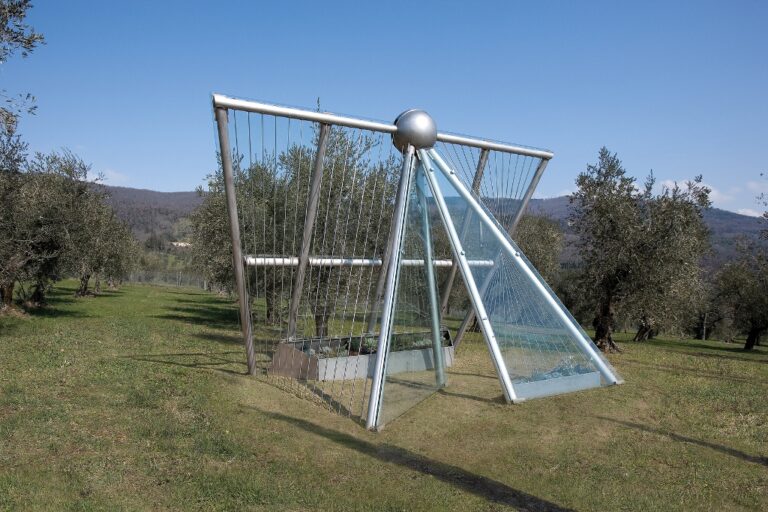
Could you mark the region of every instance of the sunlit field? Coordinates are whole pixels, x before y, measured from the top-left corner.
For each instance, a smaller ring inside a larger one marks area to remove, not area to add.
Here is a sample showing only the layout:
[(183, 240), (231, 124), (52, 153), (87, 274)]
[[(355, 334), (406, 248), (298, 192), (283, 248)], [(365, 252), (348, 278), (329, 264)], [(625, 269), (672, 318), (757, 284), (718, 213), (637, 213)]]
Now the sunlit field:
[(323, 400), (310, 400), (272, 380), (245, 376), (245, 355), (240, 343), (236, 306), (231, 300), (191, 289), (135, 285), (94, 297), (74, 299), (74, 282), (65, 282), (54, 291), (49, 307), (22, 318), (0, 318), (0, 509), (95, 510), (138, 509), (301, 510), (766, 510), (768, 501), (768, 348), (759, 346), (751, 353), (741, 352), (741, 344), (663, 339), (641, 344), (622, 342), (623, 353), (609, 358), (627, 384), (511, 405), (505, 404), (483, 342), (475, 334), (462, 344), (448, 373), (449, 385), (376, 433), (367, 432), (357, 418), (336, 414)]

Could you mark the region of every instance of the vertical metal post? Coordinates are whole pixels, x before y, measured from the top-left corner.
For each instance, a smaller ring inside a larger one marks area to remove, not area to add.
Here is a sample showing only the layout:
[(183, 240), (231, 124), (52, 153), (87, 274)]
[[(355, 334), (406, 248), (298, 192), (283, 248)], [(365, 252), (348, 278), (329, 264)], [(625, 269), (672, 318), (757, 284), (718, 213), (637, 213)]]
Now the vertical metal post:
[(427, 152), (422, 149), (419, 154), (421, 160), (426, 169), (425, 174), (450, 240), (452, 249), (460, 270), (474, 309), (478, 312), (481, 328), (500, 382), (505, 398), (509, 402), (515, 401), (516, 397), (507, 368), (505, 364), (494, 332), (475, 282), (462, 244), (441, 191)]
[[(545, 283), (537, 277), (533, 270), (529, 267), (520, 253), (510, 242), (507, 236), (494, 220), (476, 200), (455, 175), (454, 171), (450, 168), (434, 150), (430, 150), (428, 154), (434, 161), (444, 176), (475, 211), (490, 233), (500, 244), (503, 251), (536, 288), (550, 307), (552, 311), (562, 322), (565, 328), (575, 339), (585, 352), (591, 356), (591, 361), (606, 380), (615, 385), (619, 380), (597, 351), (596, 347), (592, 341), (583, 334), (580, 328), (561, 304)], [(482, 327), (484, 319), (484, 309), (475, 308)], [(434, 181), (428, 173), (430, 184)]]
[(243, 259), (233, 173), (233, 168), (228, 135), (228, 113), (226, 108), (215, 107), (214, 111), (217, 124), (221, 159), (225, 185), (225, 191), (233, 252), (233, 261), (239, 305), (240, 320), (244, 344), (246, 349), (248, 373), (252, 376), (256, 371), (256, 367), (249, 298), (245, 278), (244, 263)]
[(383, 385), (386, 374), (386, 360), (388, 355), (394, 318), (393, 314), (396, 301), (400, 271), (399, 262), (402, 256), (402, 248), (405, 223), (412, 179), (415, 149), (409, 144), (403, 154), (402, 169), (395, 203), (389, 240), (391, 245), (390, 250), (391, 258), (387, 268), (380, 330), (368, 409), (366, 428), (371, 429), (377, 429), (382, 397)]
[[(522, 200), (520, 207), (516, 213), (508, 232), (510, 237), (514, 234), (532, 196), (547, 165), (548, 160), (542, 159), (538, 166)], [(467, 313), (458, 330), (453, 344), (458, 347), (475, 316), (475, 311), (471, 309)], [(489, 271), (480, 287), (480, 292), (483, 296), (486, 291), (497, 271), (502, 252), (495, 259), (494, 268)]]
[(312, 236), (318, 208), (324, 167), (324, 155), (326, 150), (328, 135), (330, 131), (330, 125), (321, 123), (319, 133), (318, 142), (312, 174), (308, 199), (308, 204), (304, 224), (299, 261), (289, 306), (287, 337), (291, 339), (295, 337), (298, 313), (312, 241)]
[(446, 383), (444, 362), (440, 324), (440, 312), (437, 291), (437, 286), (432, 251), (432, 244), (428, 205), (426, 194), (426, 187), (423, 164), (417, 169), (416, 180), (416, 185), (420, 203), (421, 215), (422, 233), (425, 255), (424, 260), (430, 306), (430, 312), (433, 343), (433, 353), (436, 376), (436, 383), (438, 387), (444, 387)]
[[(442, 298), (441, 311), (444, 316), (447, 313), (448, 303), (458, 268), (455, 259), (454, 264), (451, 268), (443, 290)], [(482, 149), (479, 157), (475, 175), (472, 184), (472, 191), (479, 196), (479, 190), (489, 153), (489, 149)], [(464, 240), (468, 231), (472, 216), (471, 209), (467, 208), (462, 225), (460, 233), (461, 240)]]

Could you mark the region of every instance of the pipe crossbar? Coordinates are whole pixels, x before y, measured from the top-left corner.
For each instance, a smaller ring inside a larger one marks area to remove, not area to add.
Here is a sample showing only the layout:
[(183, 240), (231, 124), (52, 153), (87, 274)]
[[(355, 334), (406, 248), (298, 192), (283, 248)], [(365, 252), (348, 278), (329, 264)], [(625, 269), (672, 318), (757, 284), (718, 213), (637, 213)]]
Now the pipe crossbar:
[[(233, 98), (220, 94), (213, 94), (213, 104), (215, 108), (223, 108), (310, 121), (327, 124), (393, 134), (397, 131), (396, 125), (392, 124), (338, 115), (330, 113), (307, 110), (259, 102)], [(554, 156), (553, 152), (477, 138), (438, 132), (436, 141), (527, 156), (549, 160)]]
[[(383, 265), (383, 259), (353, 258), (311, 257), (308, 260), (308, 265), (312, 267), (378, 267)], [(252, 256), (249, 255), (244, 257), (244, 262), (247, 266), (260, 267), (298, 267), (301, 260), (297, 257), (274, 257)], [(401, 266), (409, 267), (424, 266), (426, 261), (422, 259), (405, 259), (400, 262)], [(479, 267), (494, 267), (494, 260), (469, 260), (469, 265)], [(435, 267), (452, 267), (454, 263), (453, 260), (433, 260), (432, 262)]]

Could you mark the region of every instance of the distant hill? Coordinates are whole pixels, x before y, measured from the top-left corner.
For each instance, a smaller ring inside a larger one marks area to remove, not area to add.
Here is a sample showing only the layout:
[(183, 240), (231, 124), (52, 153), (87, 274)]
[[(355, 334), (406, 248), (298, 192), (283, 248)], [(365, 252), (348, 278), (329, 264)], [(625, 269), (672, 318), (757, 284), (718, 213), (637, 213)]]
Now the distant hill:
[[(145, 241), (153, 231), (161, 238), (172, 240), (179, 238), (177, 230), (179, 221), (189, 216), (202, 202), (202, 198), (195, 192), (159, 192), (150, 190), (121, 187), (105, 186), (110, 196), (109, 202), (119, 217), (129, 225), (139, 240)], [(735, 253), (735, 240), (740, 236), (745, 236), (758, 241), (760, 232), (767, 227), (761, 219), (747, 216), (716, 208), (712, 208), (704, 212), (704, 218), (710, 230), (714, 251), (712, 263), (716, 265), (732, 257)], [(574, 236), (568, 228), (569, 200), (567, 196), (545, 199), (533, 199), (529, 206), (529, 213), (547, 216), (560, 223), (568, 240), (573, 240)], [(567, 251), (563, 256), (565, 260), (571, 259), (574, 255)]]
[(113, 208), (120, 219), (127, 223), (137, 238), (142, 241), (146, 240), (153, 232), (159, 237), (169, 240), (174, 239), (174, 231), (178, 222), (187, 217), (202, 203), (202, 199), (197, 192), (161, 192), (143, 189), (111, 186), (104, 186), (109, 195), (108, 202)]

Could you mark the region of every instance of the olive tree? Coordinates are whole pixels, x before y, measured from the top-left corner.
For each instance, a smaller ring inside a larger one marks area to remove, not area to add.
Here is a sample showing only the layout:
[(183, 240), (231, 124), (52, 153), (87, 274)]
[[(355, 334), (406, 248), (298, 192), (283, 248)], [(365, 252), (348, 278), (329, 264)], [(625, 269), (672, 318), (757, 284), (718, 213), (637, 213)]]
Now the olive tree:
[(618, 315), (633, 319), (639, 324), (636, 339), (647, 339), (655, 330), (680, 320), (691, 298), (701, 289), (700, 259), (708, 247), (708, 234), (702, 218), (702, 209), (709, 207), (709, 189), (702, 185), (701, 176), (681, 186), (663, 187), (661, 193), (654, 194), (655, 179), (650, 175), (642, 187), (638, 187), (634, 178), (628, 175), (618, 157), (604, 147), (600, 150), (597, 164), (588, 166), (576, 179), (578, 189), (572, 196), (570, 221), (578, 237), (576, 246), (581, 262), (580, 288), (593, 313), (594, 341), (604, 351), (619, 350), (611, 335)]
[(552, 285), (558, 280), (560, 268), (560, 259), (564, 244), (564, 234), (559, 224), (555, 221), (547, 217), (539, 215), (524, 215), (521, 219), (514, 234), (514, 238), (521, 250), (548, 283)]
[[(396, 166), (394, 161), (370, 162), (370, 154), (375, 144), (374, 140), (366, 137), (353, 139), (347, 131), (333, 127), (329, 132), (324, 161), (324, 176), (312, 243), (312, 254), (342, 254), (353, 249), (348, 242), (356, 239), (358, 250), (365, 252), (382, 246), (388, 232), (388, 225), (376, 230), (380, 211), (365, 205), (391, 205), (393, 201), (393, 182)], [(318, 134), (312, 144), (292, 144), (280, 153), (245, 166), (242, 155), (233, 154), (233, 166), (240, 227), (244, 251), (251, 254), (296, 256), (299, 252), (309, 191), (308, 173), (314, 158)], [(192, 251), (195, 264), (209, 281), (229, 290), (233, 289), (232, 252), (222, 174), (220, 170), (208, 177), (208, 189), (199, 191), (204, 197), (203, 203), (192, 215)], [(327, 333), (329, 318), (340, 298), (329, 292), (330, 288), (347, 291), (346, 285), (355, 271), (355, 282), (365, 286), (357, 269), (315, 267), (309, 270), (313, 294), (305, 285), (305, 304), (311, 309), (317, 336)], [(266, 323), (277, 323), (283, 320), (284, 304), (291, 294), (290, 272), (283, 268), (265, 267), (248, 273), (250, 290), (265, 297)]]
[(750, 350), (759, 344), (761, 338), (768, 330), (768, 266), (768, 253), (752, 243), (742, 242), (737, 259), (726, 264), (718, 274), (716, 282), (719, 295), (726, 305), (736, 327), (747, 335), (744, 350)]
[(26, 156), (26, 147), (17, 137), (6, 132), (0, 139), (0, 161), (3, 165), (0, 175), (0, 196), (4, 205), (0, 218), (0, 285), (4, 307), (9, 307), (13, 300), (14, 290), (19, 283), (32, 283), (32, 292), (23, 297), (33, 305), (44, 304), (46, 291), (52, 282), (65, 275), (77, 275), (81, 280), (79, 295), (87, 293), (89, 277), (100, 275), (114, 278), (124, 270), (132, 257), (132, 236), (126, 227), (116, 219), (113, 211), (104, 203), (105, 195), (89, 178), (90, 166), (77, 156), (66, 150), (47, 154), (38, 153), (29, 161)]

